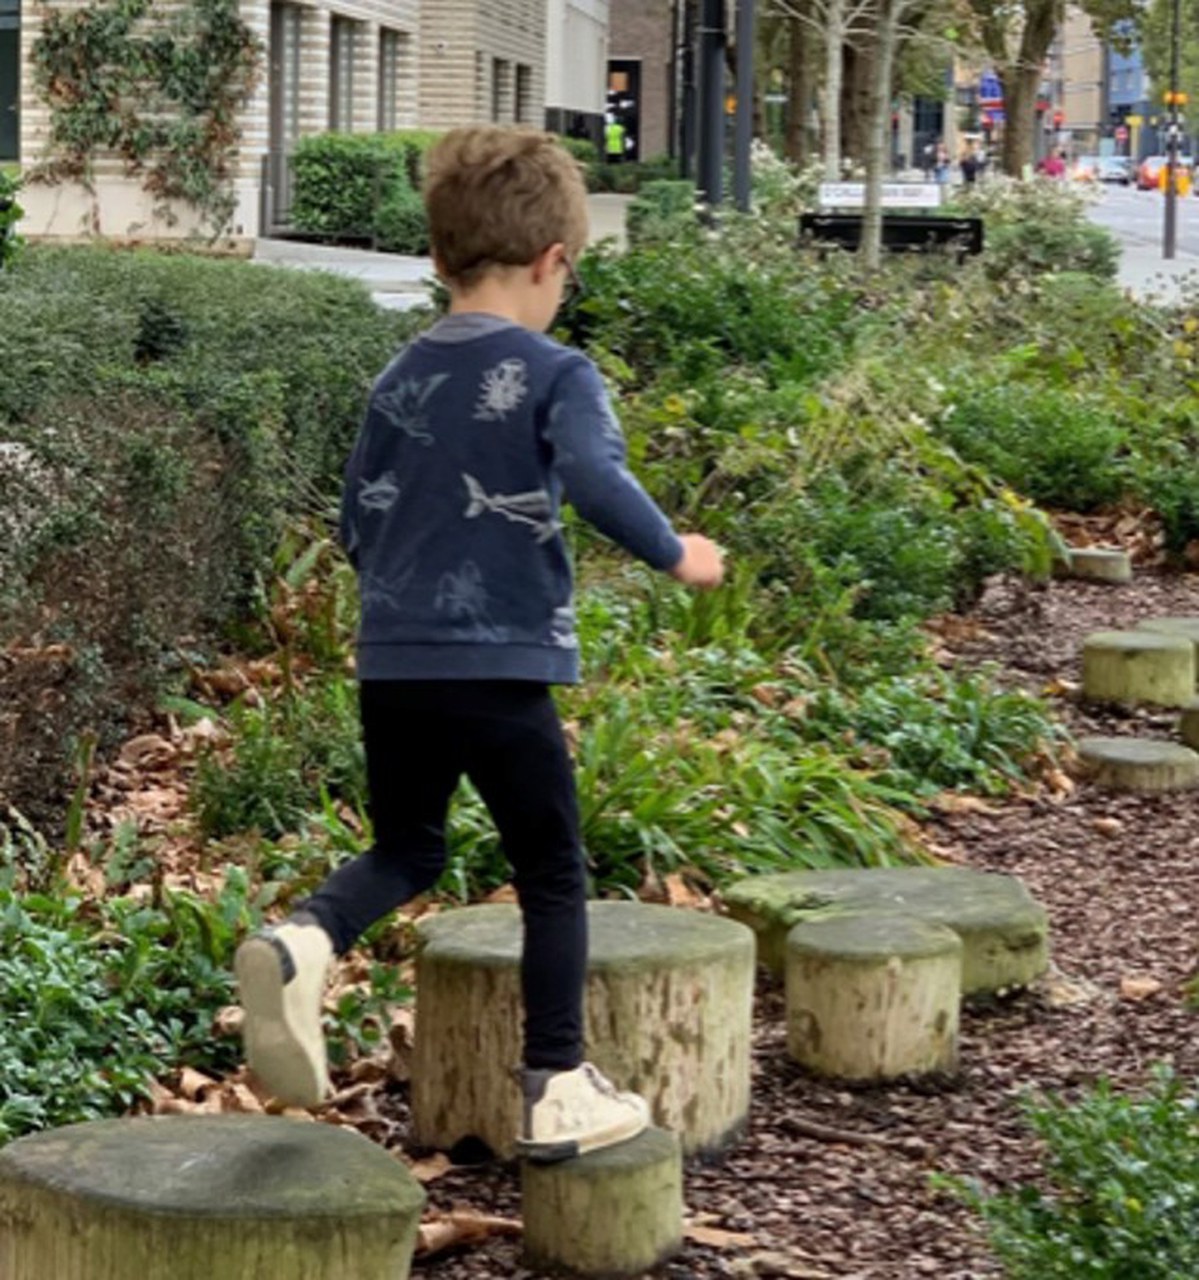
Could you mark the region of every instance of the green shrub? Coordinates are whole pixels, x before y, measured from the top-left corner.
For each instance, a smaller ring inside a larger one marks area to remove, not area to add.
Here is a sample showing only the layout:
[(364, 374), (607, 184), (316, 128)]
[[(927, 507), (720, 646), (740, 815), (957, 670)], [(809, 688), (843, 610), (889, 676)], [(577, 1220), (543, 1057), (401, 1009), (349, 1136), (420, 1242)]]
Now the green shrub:
[(562, 147), (588, 172), (599, 162), (599, 151), (594, 142), (587, 138), (576, 138), (564, 136), (560, 136), (557, 140)]
[(947, 414), (941, 427), (944, 437), (961, 455), (991, 471), (1022, 494), (1041, 504), (1077, 511), (1087, 511), (1119, 498), (1129, 484), (1122, 458), (1129, 440), (1123, 426), (1114, 420), (1104, 402), (1074, 390), (1041, 383), (1008, 383), (964, 389)]
[(365, 770), (357, 708), (356, 688), (348, 678), (330, 676), (284, 695), (279, 703), (253, 707), (236, 704), (229, 717), (235, 740), (228, 754), (210, 753), (200, 759), (190, 793), (204, 835), (215, 838), (252, 831), (272, 839), (300, 829), (306, 814), (320, 809), (322, 795), (345, 801), (355, 808), (365, 808)]
[(0, 270), (4, 269), (15, 257), (21, 243), (16, 231), (17, 225), (23, 216), (23, 211), (15, 198), (20, 185), (19, 179), (10, 176), (0, 169)]
[(410, 255), (426, 255), (430, 249), (428, 220), (423, 200), (415, 191), (406, 188), (395, 190), (381, 202), (375, 214), (374, 233), (376, 245), (381, 251)]
[(298, 142), (294, 155), (294, 184), (291, 217), (295, 229), (331, 239), (370, 240), (374, 237), (377, 209), (399, 190), (411, 190), (403, 144), (383, 135), (329, 133), (304, 137)]
[(638, 194), (630, 203), (626, 213), (626, 229), (630, 244), (666, 243), (693, 235), (699, 226), (696, 209), (696, 190), (690, 181), (656, 180), (643, 184)]
[(213, 1037), (213, 1015), (235, 998), (230, 967), (237, 939), (262, 918), (241, 871), (231, 867), (219, 899), (212, 905), (186, 894), (170, 894), (159, 904), (140, 905), (128, 900), (87, 904), (75, 893), (18, 894), (11, 885), (11, 868), (0, 867), (0, 1018), (6, 1030), (0, 1041), (0, 1144), (31, 1130), (53, 1127), (125, 1111), (148, 1093), (150, 1080), (186, 1065), (214, 1071), (233, 1069), (240, 1056), (240, 1045)]
[(645, 183), (662, 180), (677, 180), (679, 176), (679, 163), (665, 155), (638, 162), (626, 162), (613, 164), (597, 163), (591, 166), (588, 171), (589, 188), (598, 193), (636, 194)]
[(992, 1249), (1012, 1280), (1184, 1280), (1199, 1273), (1199, 1096), (1165, 1068), (1158, 1068), (1144, 1097), (1120, 1095), (1105, 1080), (1073, 1105), (1057, 1098), (1026, 1106), (1027, 1118), (1047, 1149), (1045, 1186), (1028, 1185), (987, 1196), (976, 1183), (949, 1183), (983, 1217)]
[(1072, 226), (1059, 226), (1031, 222), (989, 228), (987, 232), (984, 264), (988, 275), (1001, 280), (1017, 273), (1035, 276), (1056, 272), (1082, 272), (1104, 281), (1113, 281), (1117, 274), (1120, 252), (1119, 241), (1105, 228), (1085, 222)]
[(414, 129), (393, 131), (384, 136), (388, 144), (397, 144), (403, 149), (405, 160), (405, 170), (410, 187), (418, 193), (423, 186), (425, 158), (430, 150), (444, 137), (444, 131)]

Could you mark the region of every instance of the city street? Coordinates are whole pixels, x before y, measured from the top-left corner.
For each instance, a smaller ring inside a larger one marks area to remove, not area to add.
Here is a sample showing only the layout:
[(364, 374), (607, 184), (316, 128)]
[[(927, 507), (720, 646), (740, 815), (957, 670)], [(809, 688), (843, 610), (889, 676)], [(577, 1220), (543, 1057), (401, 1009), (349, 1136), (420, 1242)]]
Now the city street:
[(1160, 295), (1171, 298), (1176, 296), (1183, 278), (1199, 271), (1199, 197), (1193, 194), (1178, 198), (1177, 254), (1172, 262), (1162, 258), (1164, 197), (1160, 192), (1108, 186), (1089, 212), (1093, 221), (1113, 232), (1122, 245), (1119, 282), (1139, 296)]

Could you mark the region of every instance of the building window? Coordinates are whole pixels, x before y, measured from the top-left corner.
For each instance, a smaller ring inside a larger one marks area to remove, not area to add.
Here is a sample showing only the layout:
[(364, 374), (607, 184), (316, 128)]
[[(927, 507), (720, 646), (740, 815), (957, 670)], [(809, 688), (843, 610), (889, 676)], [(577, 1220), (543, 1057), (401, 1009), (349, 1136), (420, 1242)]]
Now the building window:
[(523, 64), (516, 67), (515, 80), (515, 118), (518, 123), (526, 124), (543, 123), (534, 120), (532, 96), (532, 67)]
[(19, 156), (20, 108), (20, 0), (0, 0), (0, 160), (17, 160)]
[(351, 132), (353, 127), (353, 113), (354, 91), (353, 76), (355, 52), (355, 24), (350, 20), (334, 16), (331, 26), (330, 61), (330, 128), (334, 131)]
[(507, 91), (510, 72), (510, 65), (507, 61), (499, 59), (492, 59), (492, 93), (491, 116), (492, 122), (503, 123), (509, 119), (507, 104), (508, 95)]
[(269, 78), (270, 116), (270, 150), (285, 152), (300, 134), (300, 35), (301, 13), (297, 6), (290, 4), (274, 4), (271, 9)]
[(382, 132), (395, 131), (398, 127), (398, 101), (401, 55), (401, 35), (397, 32), (385, 29), (380, 32), (378, 106), (378, 129)]

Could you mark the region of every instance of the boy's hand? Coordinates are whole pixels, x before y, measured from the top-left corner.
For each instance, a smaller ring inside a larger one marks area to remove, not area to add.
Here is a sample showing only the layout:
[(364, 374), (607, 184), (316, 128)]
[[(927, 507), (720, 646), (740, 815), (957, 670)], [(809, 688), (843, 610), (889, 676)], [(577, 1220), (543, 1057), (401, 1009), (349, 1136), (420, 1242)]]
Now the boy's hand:
[(670, 571), (672, 576), (686, 585), (703, 589), (714, 589), (722, 584), (724, 573), (723, 554), (718, 545), (705, 536), (697, 534), (687, 534), (680, 537), (684, 550), (682, 558)]

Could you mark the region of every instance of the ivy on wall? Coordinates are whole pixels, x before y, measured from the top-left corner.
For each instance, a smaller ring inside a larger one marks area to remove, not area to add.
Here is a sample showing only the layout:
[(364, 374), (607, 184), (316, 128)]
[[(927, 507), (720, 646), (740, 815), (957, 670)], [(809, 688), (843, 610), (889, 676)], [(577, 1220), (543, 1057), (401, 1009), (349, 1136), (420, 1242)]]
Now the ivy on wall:
[(51, 112), (48, 156), (32, 176), (45, 182), (77, 181), (92, 190), (95, 158), (108, 153), (122, 158), (127, 173), (141, 177), (144, 188), (158, 198), (165, 213), (169, 202), (181, 201), (195, 208), (216, 236), (228, 226), (236, 206), (232, 185), (240, 136), (239, 117), (257, 85), (264, 58), (262, 42), (240, 17), (237, 0), (186, 0), (169, 6), (149, 0), (97, 0), (86, 7), (60, 8), (46, 0), (42, 29), (32, 48), (35, 85)]

